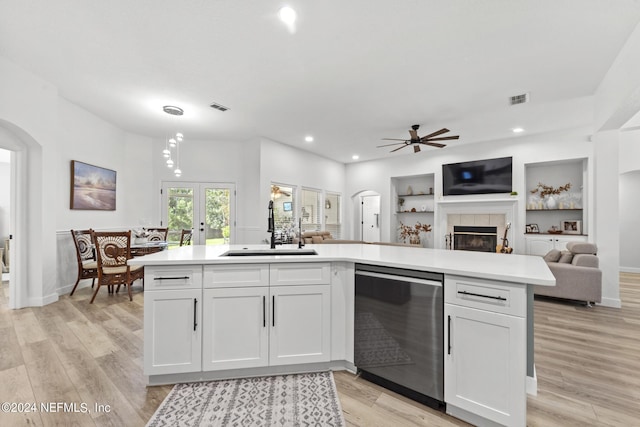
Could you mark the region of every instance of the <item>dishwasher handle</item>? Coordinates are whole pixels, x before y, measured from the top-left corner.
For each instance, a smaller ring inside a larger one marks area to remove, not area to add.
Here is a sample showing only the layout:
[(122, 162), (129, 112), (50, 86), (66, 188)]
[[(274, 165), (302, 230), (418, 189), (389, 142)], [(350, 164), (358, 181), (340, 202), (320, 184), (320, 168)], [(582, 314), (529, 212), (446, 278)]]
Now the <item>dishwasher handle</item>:
[(438, 287), (442, 287), (442, 282), (433, 280), (429, 280), (420, 278), (413, 278), (411, 277), (394, 275), (382, 273), (356, 270), (355, 274), (358, 275), (384, 279), (412, 283), (421, 284)]

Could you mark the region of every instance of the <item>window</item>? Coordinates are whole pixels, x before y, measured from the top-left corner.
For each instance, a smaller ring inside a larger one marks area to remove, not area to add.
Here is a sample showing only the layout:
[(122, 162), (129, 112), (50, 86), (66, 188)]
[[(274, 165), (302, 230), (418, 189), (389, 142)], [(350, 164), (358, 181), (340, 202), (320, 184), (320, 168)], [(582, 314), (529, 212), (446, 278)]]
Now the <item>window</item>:
[(321, 199), (321, 192), (317, 190), (303, 188), (301, 194), (300, 218), (302, 219), (302, 227), (304, 231), (321, 231), (322, 221), (321, 217), (322, 213)]
[(284, 243), (288, 242), (297, 224), (295, 220), (296, 205), (295, 198), (296, 187), (284, 184), (271, 183), (271, 199), (274, 203), (274, 220), (276, 232), (276, 238)]
[(330, 232), (335, 239), (341, 239), (341, 195), (337, 193), (333, 193), (327, 192), (325, 196), (324, 211), (325, 230)]

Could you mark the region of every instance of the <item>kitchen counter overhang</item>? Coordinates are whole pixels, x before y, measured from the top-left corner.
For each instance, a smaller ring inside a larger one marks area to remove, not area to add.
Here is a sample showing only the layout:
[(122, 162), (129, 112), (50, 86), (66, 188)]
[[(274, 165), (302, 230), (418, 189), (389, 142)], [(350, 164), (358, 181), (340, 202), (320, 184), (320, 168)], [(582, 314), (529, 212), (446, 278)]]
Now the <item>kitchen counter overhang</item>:
[[(275, 263), (342, 262), (350, 262), (435, 272), (532, 285), (555, 286), (555, 279), (542, 257), (525, 255), (477, 252), (365, 244), (335, 244), (333, 245), (306, 245), (305, 249), (314, 249), (318, 255), (272, 255), (240, 256), (222, 256), (229, 251), (256, 250), (264, 250), (268, 245), (185, 246), (129, 260), (130, 265), (165, 266), (170, 265), (195, 265)], [(294, 250), (296, 245), (284, 245), (278, 248), (284, 252)]]

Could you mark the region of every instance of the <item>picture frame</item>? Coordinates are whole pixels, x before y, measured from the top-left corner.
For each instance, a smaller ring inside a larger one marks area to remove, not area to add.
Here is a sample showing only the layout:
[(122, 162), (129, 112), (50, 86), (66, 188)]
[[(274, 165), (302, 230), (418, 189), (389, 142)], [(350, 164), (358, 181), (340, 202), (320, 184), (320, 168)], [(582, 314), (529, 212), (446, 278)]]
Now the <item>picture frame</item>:
[(116, 211), (116, 193), (117, 171), (93, 165), (75, 160), (71, 160), (70, 165), (70, 209), (75, 210), (97, 210)]
[(292, 211), (292, 202), (283, 202), (283, 210), (284, 212), (288, 212)]
[(538, 224), (533, 224), (533, 223), (531, 224), (526, 224), (526, 233), (533, 233), (531, 234), (539, 233), (539, 229)]
[(580, 220), (562, 220), (560, 226), (561, 224), (560, 228), (564, 234), (582, 234), (582, 221)]

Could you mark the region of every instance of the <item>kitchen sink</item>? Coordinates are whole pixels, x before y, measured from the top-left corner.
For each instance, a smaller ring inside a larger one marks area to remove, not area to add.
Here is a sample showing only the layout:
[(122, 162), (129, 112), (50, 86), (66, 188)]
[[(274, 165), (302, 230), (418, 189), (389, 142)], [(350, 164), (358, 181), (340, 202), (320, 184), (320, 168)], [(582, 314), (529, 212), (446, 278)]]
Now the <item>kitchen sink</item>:
[(317, 252), (313, 249), (299, 249), (293, 248), (291, 249), (248, 249), (230, 250), (222, 254), (221, 256), (292, 256), (313, 255), (317, 255)]

